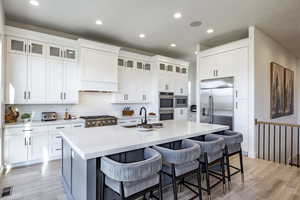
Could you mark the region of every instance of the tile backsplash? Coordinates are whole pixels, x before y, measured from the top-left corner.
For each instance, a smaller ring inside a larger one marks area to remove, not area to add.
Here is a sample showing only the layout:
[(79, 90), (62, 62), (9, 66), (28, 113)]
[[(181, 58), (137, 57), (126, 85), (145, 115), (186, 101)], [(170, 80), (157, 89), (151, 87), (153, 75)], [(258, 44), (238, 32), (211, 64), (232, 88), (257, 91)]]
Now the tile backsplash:
[[(139, 110), (141, 106), (145, 106), (150, 113), (155, 111), (154, 105), (150, 104), (143, 105), (139, 104), (133, 105), (128, 105), (112, 104), (112, 93), (91, 93), (85, 92), (80, 94), (79, 104), (73, 105), (47, 105), (49, 104), (43, 105), (14, 105), (20, 113), (20, 117), (24, 113), (32, 114), (32, 120), (41, 120), (41, 116), (42, 112), (56, 112), (59, 119), (63, 119), (65, 111), (67, 111), (71, 114), (75, 116), (100, 115), (109, 115), (120, 116), (124, 107), (128, 106), (135, 111), (135, 114), (139, 114)], [(6, 105), (6, 109), (9, 105)]]

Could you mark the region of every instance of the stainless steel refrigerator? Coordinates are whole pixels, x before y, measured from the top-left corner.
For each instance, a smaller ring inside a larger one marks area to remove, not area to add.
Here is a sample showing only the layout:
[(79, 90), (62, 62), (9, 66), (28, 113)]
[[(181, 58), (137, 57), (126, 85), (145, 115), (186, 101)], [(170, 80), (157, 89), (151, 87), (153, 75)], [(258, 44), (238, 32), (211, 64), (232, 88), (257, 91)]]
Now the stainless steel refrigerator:
[(200, 84), (201, 91), (200, 92), (200, 122), (205, 123), (218, 124), (231, 126), (230, 127), (231, 130), (233, 126), (234, 108), (234, 89), (233, 91), (234, 83), (234, 78), (223, 78), (221, 79), (217, 79), (203, 80)]

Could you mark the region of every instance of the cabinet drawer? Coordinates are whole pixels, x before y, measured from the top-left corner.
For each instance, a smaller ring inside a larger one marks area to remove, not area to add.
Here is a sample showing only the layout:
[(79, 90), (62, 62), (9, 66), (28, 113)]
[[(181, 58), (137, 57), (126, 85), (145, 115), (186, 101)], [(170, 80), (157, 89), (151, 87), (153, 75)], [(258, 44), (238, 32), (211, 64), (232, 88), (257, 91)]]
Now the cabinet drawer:
[(58, 131), (64, 129), (70, 128), (73, 126), (69, 125), (54, 125), (56, 126), (51, 126), (49, 127), (49, 131)]

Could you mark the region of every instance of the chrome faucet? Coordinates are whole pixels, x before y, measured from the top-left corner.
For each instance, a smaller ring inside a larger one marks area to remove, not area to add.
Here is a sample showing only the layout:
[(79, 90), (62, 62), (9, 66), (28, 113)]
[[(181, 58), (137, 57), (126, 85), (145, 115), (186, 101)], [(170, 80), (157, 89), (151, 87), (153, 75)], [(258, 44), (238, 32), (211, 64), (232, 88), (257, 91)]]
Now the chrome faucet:
[(144, 114), (145, 112), (144, 121), (142, 118), (141, 123), (142, 124), (147, 124), (147, 111), (145, 107), (141, 107), (140, 111), (140, 115), (142, 115), (142, 111), (144, 110), (145, 111)]

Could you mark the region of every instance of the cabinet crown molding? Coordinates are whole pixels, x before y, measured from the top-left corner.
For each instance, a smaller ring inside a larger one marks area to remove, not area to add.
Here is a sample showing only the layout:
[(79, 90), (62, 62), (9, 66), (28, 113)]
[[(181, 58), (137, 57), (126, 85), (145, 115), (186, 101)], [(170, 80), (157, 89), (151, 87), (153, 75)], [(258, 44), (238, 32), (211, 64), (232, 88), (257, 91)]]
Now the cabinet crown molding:
[(138, 60), (150, 61), (148, 62), (152, 61), (152, 57), (150, 56), (145, 55), (131, 52), (123, 50), (120, 50), (119, 55), (121, 57), (130, 58)]
[(164, 56), (158, 55), (157, 55), (153, 57), (153, 60), (157, 62), (162, 62), (174, 65), (176, 65), (187, 66), (185, 67), (189, 66), (190, 63), (186, 61), (178, 59), (176, 59)]
[(115, 46), (107, 44), (102, 43), (95, 41), (88, 40), (80, 38), (79, 40), (78, 38), (78, 40), (80, 47), (90, 48), (92, 49), (106, 51), (113, 53), (118, 54), (120, 50), (120, 47)]
[(9, 37), (17, 37), (29, 40), (33, 40), (38, 41), (45, 43), (49, 43), (58, 45), (63, 46), (67, 46), (75, 48), (77, 48), (79, 47), (78, 42), (77, 40), (74, 40), (62, 37), (40, 32), (30, 30), (26, 29), (19, 28), (10, 26), (5, 26), (5, 35)]

